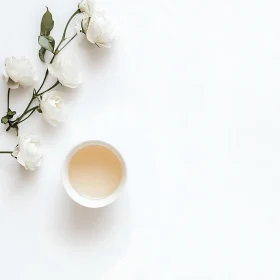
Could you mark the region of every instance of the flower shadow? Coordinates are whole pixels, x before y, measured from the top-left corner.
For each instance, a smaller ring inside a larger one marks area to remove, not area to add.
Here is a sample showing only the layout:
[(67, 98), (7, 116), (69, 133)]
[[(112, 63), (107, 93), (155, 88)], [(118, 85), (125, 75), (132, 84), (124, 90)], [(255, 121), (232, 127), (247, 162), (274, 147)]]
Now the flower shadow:
[[(49, 148), (53, 148), (53, 145), (56, 144), (56, 145), (64, 140), (65, 140), (64, 136), (67, 130), (67, 123), (61, 123), (59, 127), (55, 127), (47, 123), (46, 122), (43, 117), (41, 113), (40, 115), (35, 121), (34, 119), (35, 126), (37, 131), (35, 132), (41, 137), (39, 138), (44, 139), (44, 143), (42, 140), (42, 145), (43, 145)], [(49, 136), (51, 135), (52, 137)]]
[(40, 187), (38, 187), (40, 184), (40, 180), (42, 176), (41, 171), (42, 173), (42, 169), (37, 169), (34, 171), (28, 171), (26, 170), (14, 160), (13, 165), (13, 172), (14, 174), (11, 178), (11, 182), (8, 189), (9, 190), (8, 195), (11, 202), (11, 204), (13, 200), (16, 201), (24, 196), (27, 196), (33, 199), (35, 199), (40, 191), (41, 191)]
[(100, 72), (101, 70), (106, 68), (111, 58), (114, 51), (113, 48), (108, 49), (108, 48), (103, 47), (99, 47), (87, 41), (86, 38), (82, 38), (79, 43), (81, 47), (81, 49), (84, 53), (87, 58), (85, 62), (88, 69), (92, 74), (93, 70), (95, 72)]

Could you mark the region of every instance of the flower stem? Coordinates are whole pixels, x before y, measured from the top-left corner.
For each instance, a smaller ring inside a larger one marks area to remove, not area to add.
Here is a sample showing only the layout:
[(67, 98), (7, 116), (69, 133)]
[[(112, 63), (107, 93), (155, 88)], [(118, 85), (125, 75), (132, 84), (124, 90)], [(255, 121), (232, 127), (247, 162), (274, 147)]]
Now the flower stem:
[(65, 40), (66, 36), (66, 33), (69, 25), (72, 20), (76, 15), (80, 13), (80, 12), (79, 8), (78, 11), (77, 9), (73, 15), (72, 15), (68, 21), (64, 30), (63, 36), (62, 37), (62, 41)]
[(12, 154), (14, 152), (10, 151), (0, 151), (0, 154)]
[[(13, 125), (21, 123), (28, 119), (39, 107), (40, 106), (36, 106), (30, 109), (29, 109), (34, 99), (39, 98), (37, 97), (41, 96), (48, 91), (49, 91), (54, 88), (59, 84), (59, 81), (57, 81), (54, 85), (47, 90), (39, 94), (35, 94), (35, 92), (34, 92), (30, 101), (24, 112), (23, 111), (22, 115), (13, 122), (12, 123)], [(26, 118), (23, 117), (30, 113)]]
[[(14, 121), (9, 122), (9, 127), (7, 128), (7, 132), (12, 127), (18, 128), (17, 127), (18, 124), (23, 122), (29, 118), (39, 107), (40, 106), (36, 106), (30, 109), (30, 107), (32, 103), (37, 98), (40, 102), (39, 97), (42, 99), (42, 95), (56, 87), (59, 83), (59, 81), (56, 82), (53, 86), (41, 93), (40, 92), (42, 89), (45, 83), (48, 76), (49, 72), (47, 69), (43, 80), (43, 81), (41, 85), (37, 91), (34, 89), (32, 97), (30, 101), (25, 110), (20, 117), (19, 117)], [(57, 54), (69, 44), (77, 35), (76, 33), (61, 49), (59, 49), (61, 45), (66, 39), (66, 34), (70, 23), (75, 16), (81, 12), (78, 8), (69, 19), (66, 25), (60, 42), (56, 48), (54, 52), (54, 54), (50, 62), (51, 63), (53, 62)], [(9, 112), (9, 107), (10, 87), (8, 90), (8, 99), (7, 106)], [(26, 117), (24, 117), (28, 114), (30, 114)]]
[[(50, 65), (53, 62), (57, 54), (69, 43), (77, 36), (72, 37), (70, 41), (60, 50), (59, 49), (61, 45), (66, 38), (67, 29), (68, 29), (70, 23), (75, 16), (80, 13), (80, 12), (79, 8), (70, 18), (67, 23), (63, 33), (62, 38), (60, 42), (54, 52), (54, 55), (50, 62)], [(50, 71), (46, 70), (45, 76), (43, 81), (40, 87), (37, 91), (36, 94), (39, 94), (40, 91), (44, 85), (45, 82), (48, 76), (49, 72)]]
[(66, 38), (67, 29), (68, 29), (70, 23), (75, 16), (80, 13), (80, 10), (79, 9), (75, 11), (73, 15), (72, 15), (68, 21), (64, 30), (62, 38), (60, 42), (54, 52), (54, 55), (50, 63), (52, 63), (56, 55), (60, 52), (59, 49), (61, 45)]
[(33, 94), (31, 99), (28, 105), (23, 113), (20, 118), (20, 119), (26, 114), (32, 103), (35, 98), (35, 95)]
[(7, 100), (7, 111), (8, 113), (10, 106), (9, 108), (10, 96), (10, 88), (8, 89)]
[(33, 101), (36, 97), (34, 93), (34, 91), (31, 99), (28, 105), (25, 110), (20, 117), (18, 117), (13, 123), (12, 121), (12, 125), (18, 124), (27, 113), (31, 111), (29, 109)]
[(25, 114), (30, 113), (27, 117), (17, 123), (19, 124), (23, 122), (29, 118), (36, 110), (37, 108), (38, 110), (39, 106), (35, 106), (37, 107), (34, 107), (27, 112), (27, 113)]
[(61, 52), (73, 39), (77, 36), (77, 32), (75, 35), (71, 37), (71, 39), (58, 51)]
[(55, 84), (48, 89), (41, 93), (36, 95), (36, 97), (41, 96), (45, 93), (53, 89), (54, 88), (58, 85), (59, 85), (59, 81), (58, 80)]
[(36, 106), (32, 108), (27, 111), (24, 115), (26, 115), (30, 112), (37, 109), (38, 108), (40, 107), (38, 106)]
[(36, 94), (38, 94), (42, 88), (47, 78), (49, 72), (47, 69), (42, 83), (40, 87), (37, 91)]

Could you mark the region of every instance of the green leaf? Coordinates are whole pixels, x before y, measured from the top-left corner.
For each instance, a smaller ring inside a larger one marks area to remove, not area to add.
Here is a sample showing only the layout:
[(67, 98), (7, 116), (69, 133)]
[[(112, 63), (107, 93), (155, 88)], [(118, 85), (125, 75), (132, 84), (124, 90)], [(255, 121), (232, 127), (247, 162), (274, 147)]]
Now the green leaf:
[(52, 30), (54, 26), (54, 22), (52, 16), (47, 7), (47, 10), (43, 16), (42, 18), (41, 25), (41, 30), (40, 35), (43, 36), (49, 36), (51, 31)]
[(42, 62), (45, 62), (45, 58), (44, 58), (46, 51), (46, 49), (42, 47), (41, 47), (39, 51), (39, 57)]
[(51, 36), (45, 36), (45, 37), (49, 42), (52, 46), (54, 50), (55, 44), (55, 39)]
[(47, 37), (43, 36), (39, 36), (38, 38), (38, 42), (40, 46), (47, 50), (51, 52), (53, 52), (54, 48), (53, 47), (53, 43), (50, 43), (50, 42)]
[(9, 112), (8, 110), (7, 116), (12, 116), (13, 117), (16, 113), (16, 111), (11, 111), (9, 108)]
[(1, 123), (6, 124), (8, 123), (8, 119), (7, 116), (1, 118)]
[(40, 58), (44, 56), (46, 51), (47, 50), (53, 53), (55, 45), (55, 41), (53, 37), (51, 36), (39, 36), (38, 38), (38, 42), (41, 47), (42, 47), (39, 51), (39, 56)]

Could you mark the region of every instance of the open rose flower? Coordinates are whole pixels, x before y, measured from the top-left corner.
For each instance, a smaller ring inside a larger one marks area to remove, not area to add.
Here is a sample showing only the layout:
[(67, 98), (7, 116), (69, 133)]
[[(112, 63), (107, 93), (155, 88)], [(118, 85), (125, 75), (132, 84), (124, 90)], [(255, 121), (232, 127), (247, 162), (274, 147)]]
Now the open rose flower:
[(12, 154), (17, 160), (26, 170), (33, 171), (38, 167), (41, 165), (42, 153), (41, 149), (40, 148), (40, 141), (38, 137), (32, 134), (25, 134), (18, 137), (19, 141), (19, 143)]
[(91, 17), (94, 11), (95, 7), (95, 1), (93, 0), (83, 0), (79, 5), (79, 10), (84, 13), (86, 17)]
[(90, 19), (84, 19), (82, 23), (83, 30), (86, 34), (87, 39), (92, 43), (106, 47), (110, 47), (110, 43), (114, 38), (114, 33), (111, 21), (106, 17), (104, 12), (102, 11), (95, 11)]
[(65, 103), (63, 98), (62, 97), (63, 93), (58, 91), (52, 91), (45, 93), (43, 96), (43, 98), (40, 103), (40, 108), (41, 108), (44, 119), (50, 124), (54, 126), (56, 126), (60, 123), (62, 123), (66, 120), (68, 111)]
[(5, 69), (3, 74), (3, 78), (7, 83), (9, 88), (13, 89), (17, 89), (20, 85), (24, 87), (32, 86), (36, 81), (37, 80), (34, 68), (30, 61), (25, 57), (10, 57), (5, 59)]
[(48, 69), (50, 73), (53, 77), (57, 78), (62, 85), (71, 88), (76, 88), (82, 84), (83, 82), (83, 74), (80, 69), (80, 65), (79, 60), (75, 53), (71, 53), (66, 51), (62, 51), (57, 55), (52, 63), (48, 65)]

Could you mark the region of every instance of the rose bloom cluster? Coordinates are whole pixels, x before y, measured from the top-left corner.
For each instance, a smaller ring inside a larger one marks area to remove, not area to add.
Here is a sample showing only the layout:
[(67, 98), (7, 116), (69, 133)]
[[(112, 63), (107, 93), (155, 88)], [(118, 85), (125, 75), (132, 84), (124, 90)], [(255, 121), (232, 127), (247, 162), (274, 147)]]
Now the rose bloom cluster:
[(84, 13), (84, 18), (82, 21), (82, 32), (85, 33), (88, 40), (91, 43), (106, 47), (110, 47), (110, 44), (114, 37), (114, 33), (112, 25), (110, 21), (106, 16), (105, 12), (101, 10), (96, 9), (95, 2), (90, 0), (85, 0), (79, 5), (79, 9)]
[[(84, 0), (79, 5), (79, 12), (83, 15), (78, 32), (84, 34), (88, 41), (101, 47), (109, 47), (114, 37), (112, 24), (103, 11), (96, 8), (96, 3), (92, 0)], [(78, 88), (83, 82), (83, 74), (80, 67), (78, 58), (75, 53), (64, 50), (55, 55), (50, 64), (47, 65), (48, 73), (55, 78), (62, 86), (70, 88)], [(25, 57), (8, 57), (5, 61), (5, 67), (3, 75), (3, 79), (7, 84), (9, 89), (16, 89), (20, 87), (29, 87), (34, 85), (37, 80), (36, 72), (30, 61)], [(68, 108), (64, 101), (63, 92), (54, 89), (45, 92), (38, 99), (40, 112), (47, 123), (56, 126), (63, 122), (67, 119)], [(32, 171), (41, 165), (42, 157), (42, 151), (40, 147), (40, 140), (36, 135), (30, 134), (20, 134), (17, 146), (12, 154), (25, 169)]]

